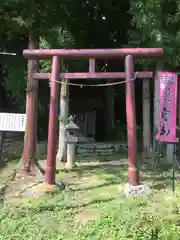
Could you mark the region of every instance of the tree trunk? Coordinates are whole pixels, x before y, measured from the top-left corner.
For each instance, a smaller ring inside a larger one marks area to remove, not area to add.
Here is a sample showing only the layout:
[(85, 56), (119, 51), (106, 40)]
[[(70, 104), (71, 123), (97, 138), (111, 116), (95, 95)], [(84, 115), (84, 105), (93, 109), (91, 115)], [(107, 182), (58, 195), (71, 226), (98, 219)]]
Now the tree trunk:
[(155, 137), (157, 133), (158, 124), (159, 114), (160, 103), (159, 88), (158, 71), (163, 71), (164, 63), (161, 61), (160, 60), (157, 64), (156, 69), (154, 81), (154, 112), (153, 129), (153, 155), (154, 161), (156, 157), (156, 153), (162, 153), (163, 155), (165, 154), (164, 143), (162, 143), (158, 141), (155, 140)]
[(149, 157), (151, 152), (151, 124), (150, 107), (150, 79), (143, 79), (143, 90), (142, 94), (143, 108), (143, 152), (144, 156)]
[[(26, 114), (27, 118), (25, 135), (24, 140), (24, 146), (21, 160), (20, 165), (21, 165), (21, 169), (27, 173), (30, 172), (35, 172), (36, 168), (36, 155), (37, 133), (37, 117), (38, 95), (38, 81), (32, 78), (32, 73), (38, 71), (38, 65), (37, 61), (33, 60), (29, 60), (28, 63), (28, 69), (26, 97)], [(31, 49), (37, 49), (38, 45), (35, 38), (31, 35), (29, 38), (29, 44), (28, 48)]]
[(65, 128), (68, 123), (68, 119), (69, 103), (69, 88), (67, 84), (66, 83), (67, 79), (66, 81), (65, 79), (61, 85), (60, 103), (60, 109), (59, 126), (59, 139), (58, 150), (56, 158), (56, 167), (57, 165), (57, 168), (61, 161), (66, 162), (67, 148), (67, 146), (65, 140)]
[(114, 115), (115, 115), (114, 110), (114, 88), (112, 86), (108, 86), (106, 89), (106, 110), (107, 108), (106, 113), (106, 132), (108, 139), (109, 137), (111, 138), (115, 128)]

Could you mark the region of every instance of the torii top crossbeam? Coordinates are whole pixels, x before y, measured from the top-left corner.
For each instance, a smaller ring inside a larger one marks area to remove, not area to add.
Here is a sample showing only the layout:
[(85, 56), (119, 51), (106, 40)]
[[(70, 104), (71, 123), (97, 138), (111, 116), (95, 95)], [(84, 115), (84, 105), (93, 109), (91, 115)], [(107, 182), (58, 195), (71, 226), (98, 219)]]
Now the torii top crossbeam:
[(53, 56), (57, 56), (62, 57), (66, 59), (86, 59), (90, 58), (103, 59), (115, 58), (119, 57), (123, 57), (127, 55), (131, 55), (135, 57), (147, 57), (145, 58), (152, 57), (163, 57), (164, 53), (163, 49), (161, 48), (123, 48), (119, 49), (28, 49), (23, 51), (23, 54), (26, 58), (31, 59), (36, 59), (49, 58)]

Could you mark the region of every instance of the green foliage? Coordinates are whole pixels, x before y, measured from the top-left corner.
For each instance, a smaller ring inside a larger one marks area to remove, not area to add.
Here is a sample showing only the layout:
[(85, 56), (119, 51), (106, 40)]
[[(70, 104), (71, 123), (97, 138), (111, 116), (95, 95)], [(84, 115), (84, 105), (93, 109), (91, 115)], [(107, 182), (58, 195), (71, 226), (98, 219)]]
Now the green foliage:
[(4, 82), (6, 91), (10, 93), (10, 99), (14, 102), (19, 103), (20, 106), (24, 107), (25, 105), (25, 98), (26, 80), (26, 76), (27, 74), (25, 62), (22, 61), (22, 58), (16, 57), (15, 58), (8, 62), (5, 80)]
[[(45, 49), (56, 48), (58, 49), (73, 48), (74, 44), (74, 40), (72, 36), (69, 31), (65, 28), (59, 27), (55, 27), (57, 28), (53, 28), (46, 32), (45, 36), (41, 37), (40, 38), (40, 48)], [(41, 60), (40, 63), (42, 72), (50, 72), (51, 70), (51, 61), (43, 60)]]
[[(74, 170), (70, 172), (62, 171), (56, 175), (56, 179), (62, 179), (68, 183), (65, 190), (53, 195), (47, 195), (43, 197), (35, 197), (34, 194), (43, 191), (43, 186), (27, 187), (29, 184), (29, 178), (22, 181), (12, 181), (8, 182), (8, 189), (6, 197), (7, 202), (5, 206), (1, 207), (0, 216), (0, 240), (18, 239), (56, 240), (60, 239), (77, 240), (125, 240), (129, 239), (134, 240), (180, 240), (180, 189), (177, 183), (176, 191), (175, 195), (169, 187), (172, 183), (170, 171), (162, 169), (157, 170), (146, 165), (141, 166), (141, 175), (151, 187), (152, 192), (148, 196), (130, 197), (125, 197), (123, 192), (124, 184), (127, 178), (127, 164), (117, 163), (117, 159), (121, 159), (125, 160), (125, 154), (120, 155), (109, 156), (106, 162), (101, 162), (102, 159), (98, 157), (78, 157), (78, 164)], [(0, 175), (1, 182), (6, 182), (17, 163), (11, 162), (7, 167)], [(12, 197), (19, 195), (20, 190), (22, 194), (27, 191), (24, 198)], [(42, 166), (44, 161), (41, 161)], [(32, 198), (29, 197), (32, 193)]]
[(129, 44), (135, 47), (162, 47), (165, 52), (165, 60), (173, 69), (177, 68), (180, 62), (180, 30), (179, 32), (180, 16), (179, 12), (180, 6), (180, 0), (173, 1), (161, 0), (150, 0), (152, 1), (144, 0), (139, 0), (134, 2), (133, 2), (131, 7), (130, 12), (132, 16), (132, 28), (129, 32)]
[[(8, 93), (9, 98), (14, 102), (20, 105), (24, 106), (25, 102), (25, 98), (26, 78), (27, 72), (26, 70), (27, 62), (22, 56), (22, 52), (23, 48), (22, 41), (19, 41), (19, 38), (26, 38), (23, 36), (27, 36), (25, 44), (27, 48), (29, 31), (34, 35), (40, 38), (40, 48), (63, 48), (72, 47), (74, 43), (72, 37), (66, 28), (61, 27), (52, 25), (54, 21), (50, 21), (45, 15), (51, 14), (55, 15), (48, 9), (41, 7), (41, 13), (39, 9), (30, 9), (26, 6), (29, 1), (7, 1), (3, 7), (4, 12), (3, 13), (4, 28), (5, 36), (1, 35), (0, 40), (2, 51), (12, 51), (17, 53), (20, 52), (20, 55), (6, 58), (4, 56), (1, 63), (6, 72), (4, 82), (5, 88)], [(41, 72), (50, 72), (50, 61), (41, 61)], [(41, 15), (43, 15), (45, 20), (43, 20)], [(34, 22), (36, 24), (34, 27)], [(41, 31), (39, 30), (41, 27)]]
[[(54, 1), (42, 0), (40, 4), (32, 0), (5, 0), (0, 3), (0, 46), (2, 51), (9, 51), (18, 52), (22, 55), (23, 48), (27, 48), (29, 33), (40, 39), (40, 48), (90, 48), (117, 47), (126, 46), (128, 41), (128, 47), (163, 47), (166, 55), (165, 59), (169, 67), (173, 70), (179, 66), (180, 60), (180, 33), (179, 29), (180, 17), (179, 11), (180, 7), (180, 0), (173, 1), (167, 0), (143, 0), (131, 1), (131, 7), (128, 1), (116, 1), (112, 3), (108, 1), (99, 1), (94, 2), (84, 1), (72, 1), (56, 0)], [(24, 79), (25, 69), (23, 61), (19, 60), (13, 65), (9, 59), (4, 66), (8, 66), (8, 74), (5, 85), (7, 89), (15, 99), (24, 99), (24, 94), (23, 90), (25, 83)], [(66, 69), (70, 71), (82, 71), (87, 70), (87, 63), (74, 61), (71, 63), (63, 63)], [(143, 59), (137, 62), (141, 64), (140, 68), (147, 67), (151, 68), (155, 65), (151, 61)], [(46, 72), (50, 71), (50, 62), (45, 61), (41, 61), (41, 71)], [(26, 39), (23, 45), (17, 43), (22, 37)], [(23, 83), (17, 85), (16, 82)]]
[[(101, 203), (97, 203), (96, 210), (100, 212), (100, 216), (93, 220), (89, 220), (83, 225), (77, 226), (74, 220), (78, 212), (87, 211), (82, 207), (67, 207), (68, 199), (77, 197), (72, 195), (71, 191), (52, 198), (47, 197), (32, 201), (28, 204), (21, 204), (15, 207), (11, 206), (1, 209), (0, 216), (0, 239), (6, 240), (7, 239), (47, 239), (51, 240), (60, 239), (89, 240), (93, 239), (98, 240), (102, 239), (106, 240), (111, 239), (117, 240), (121, 239), (144, 240), (160, 240), (169, 239), (180, 240), (180, 228), (179, 223), (180, 219), (179, 214), (180, 210), (179, 197), (167, 197), (167, 193), (153, 194), (148, 198), (144, 197), (126, 199), (122, 196), (118, 199), (113, 200), (111, 204), (103, 202)], [(92, 209), (94, 212), (95, 206)]]
[[(0, 5), (0, 18), (1, 24), (0, 33), (0, 42), (1, 50), (4, 51), (22, 52), (23, 48), (27, 48), (29, 34), (30, 34), (40, 39), (40, 48), (64, 48), (101, 47), (120, 46), (119, 42), (125, 41), (125, 37), (124, 33), (129, 21), (126, 12), (128, 8), (128, 3), (114, 2), (112, 7), (110, 2), (106, 1), (104, 2), (98, 1), (95, 3), (69, 0), (69, 1), (58, 0), (52, 1), (43, 0), (40, 4), (32, 0), (5, 0)], [(22, 91), (24, 88), (24, 66), (19, 60), (19, 68), (16, 62), (16, 68), (9, 62), (5, 63), (9, 68), (6, 85), (7, 89), (16, 100), (20, 99), (24, 100), (24, 95)], [(66, 69), (70, 71), (82, 71), (87, 70), (87, 62), (80, 62), (74, 61), (70, 63), (63, 63)], [(41, 61), (41, 72), (47, 72), (50, 70), (50, 62)], [(14, 41), (16, 35), (19, 40), (21, 36), (26, 38), (26, 42), (24, 46), (17, 45), (17, 41)], [(127, 24), (123, 24), (120, 31), (118, 16), (124, 19)], [(18, 82), (22, 83), (21, 87), (18, 83), (16, 86), (16, 78), (18, 74)], [(118, 14), (120, 10), (122, 14)]]
[[(59, 1), (53, 1), (51, 2), (46, 0), (42, 0), (40, 4), (35, 1), (31, 0), (6, 0), (2, 5), (2, 9), (1, 9), (3, 14), (2, 17), (4, 21), (8, 27), (11, 31), (18, 31), (18, 33), (21, 29), (24, 33), (25, 30), (28, 33), (32, 31), (36, 33), (36, 35), (38, 34), (42, 34), (45, 30), (60, 22), (63, 18), (56, 18), (58, 17), (57, 13), (62, 14), (63, 10), (63, 8), (58, 8), (59, 6)], [(62, 3), (63, 5), (63, 0)]]
[(154, 239), (158, 240), (163, 239), (180, 239), (180, 228), (177, 223), (179, 219), (178, 215), (174, 214), (176, 208), (176, 212), (179, 208), (178, 204), (170, 205), (169, 209), (162, 205), (155, 203), (154, 207), (150, 200), (143, 199), (130, 199), (126, 202), (121, 203), (121, 199), (119, 204), (115, 202), (115, 205), (104, 212), (98, 220), (90, 221), (85, 227), (80, 230), (79, 239), (83, 240), (98, 239), (124, 239), (143, 240), (145, 239), (150, 240)]
[[(72, 43), (72, 39), (70, 35), (67, 30), (61, 27), (64, 21), (63, 16), (64, 8), (59, 8), (59, 1), (53, 1), (51, 2), (44, 0), (39, 4), (31, 0), (27, 1), (28, 0), (7, 0), (0, 4), (0, 23), (2, 27), (0, 29), (0, 41), (1, 51), (16, 52), (20, 56), (5, 58), (3, 55), (0, 63), (4, 71), (6, 72), (4, 82), (5, 87), (6, 91), (10, 93), (9, 96), (14, 101), (21, 105), (21, 102), (24, 106), (25, 99), (26, 73), (26, 69), (27, 61), (23, 60), (22, 52), (23, 48), (27, 48), (29, 35), (33, 35), (36, 39), (40, 37), (40, 43), (41, 47), (50, 47), (65, 48)], [(42, 71), (47, 72), (49, 68), (48, 63), (42, 63)], [(24, 44), (22, 44), (21, 38), (25, 39)], [(61, 15), (61, 18), (58, 16)]]

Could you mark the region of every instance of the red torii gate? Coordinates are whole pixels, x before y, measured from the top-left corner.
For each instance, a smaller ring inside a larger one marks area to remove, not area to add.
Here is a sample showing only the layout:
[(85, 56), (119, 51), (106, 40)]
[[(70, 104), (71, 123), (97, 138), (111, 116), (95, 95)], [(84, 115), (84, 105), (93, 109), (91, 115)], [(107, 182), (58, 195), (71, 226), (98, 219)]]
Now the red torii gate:
[[(135, 105), (134, 88), (134, 81), (131, 80), (134, 78), (134, 68), (133, 57), (144, 58), (163, 57), (164, 53), (162, 48), (126, 48), (122, 49), (49, 49), (34, 49), (24, 50), (23, 54), (27, 59), (31, 60), (51, 58), (52, 60), (52, 68), (51, 73), (32, 73), (32, 77), (36, 80), (43, 79), (51, 79), (50, 100), (49, 116), (48, 135), (48, 145), (45, 169), (44, 183), (51, 185), (55, 183), (56, 146), (57, 126), (58, 120), (56, 116), (56, 110), (58, 106), (59, 90), (59, 85), (58, 81), (61, 79), (97, 79), (95, 78), (104, 79), (116, 78), (119, 79), (126, 79), (126, 110), (127, 126), (128, 148), (128, 173), (129, 183), (134, 186), (139, 185), (139, 177), (137, 161), (137, 150), (136, 127)], [(64, 59), (89, 59), (89, 72), (85, 73), (60, 73), (60, 61), (58, 60), (62, 57)], [(111, 59), (118, 58), (121, 57), (125, 57), (125, 72), (95, 72), (95, 59)], [(152, 78), (153, 72), (138, 72), (136, 78)]]

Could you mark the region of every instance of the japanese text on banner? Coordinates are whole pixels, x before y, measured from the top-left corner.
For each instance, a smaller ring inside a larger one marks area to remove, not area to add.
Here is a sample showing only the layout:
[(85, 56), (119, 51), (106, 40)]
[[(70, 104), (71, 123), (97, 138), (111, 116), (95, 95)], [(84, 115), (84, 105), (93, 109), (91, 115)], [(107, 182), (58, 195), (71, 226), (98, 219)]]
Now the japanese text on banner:
[(159, 90), (160, 101), (159, 104), (159, 114), (158, 123), (157, 134), (155, 138), (157, 140), (163, 142), (176, 142), (176, 118), (177, 98), (177, 81), (178, 79), (177, 74), (170, 72), (158, 72)]

